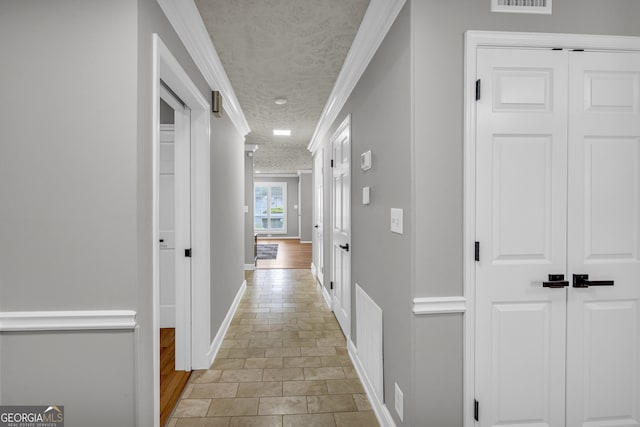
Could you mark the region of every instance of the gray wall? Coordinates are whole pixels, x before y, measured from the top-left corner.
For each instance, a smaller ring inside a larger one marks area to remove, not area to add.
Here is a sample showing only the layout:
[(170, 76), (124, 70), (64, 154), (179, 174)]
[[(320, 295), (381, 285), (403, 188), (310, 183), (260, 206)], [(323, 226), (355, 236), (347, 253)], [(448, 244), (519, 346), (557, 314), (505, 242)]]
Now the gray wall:
[[(411, 0), (412, 13), (414, 128), (415, 136), (413, 145), (415, 244), (415, 297), (462, 296), (463, 164), (463, 73), (464, 31), (469, 30), (502, 30), (528, 32), (640, 35), (640, 27), (637, 23), (640, 16), (640, 2), (621, 0), (604, 2), (596, 0), (569, 0), (553, 2), (553, 15), (523, 15), (489, 12), (490, 2), (471, 0), (452, 2)], [(462, 318), (461, 314), (417, 317), (414, 331), (417, 348), (414, 357), (416, 379), (414, 395), (414, 419), (422, 425), (462, 426)]]
[[(265, 182), (287, 182), (287, 234), (272, 234), (272, 238), (291, 237), (299, 237), (298, 228), (298, 209), (293, 207), (298, 204), (298, 177), (272, 177), (256, 175), (254, 177), (254, 183)], [(268, 235), (260, 233), (259, 237)]]
[[(0, 197), (9, 203), (0, 203), (0, 311), (129, 309), (137, 312), (138, 331), (29, 333), (1, 333), (0, 393), (3, 404), (58, 402), (66, 406), (67, 426), (134, 426), (136, 405), (140, 412), (139, 426), (151, 426), (153, 417), (152, 320), (152, 218), (152, 34), (157, 32), (207, 100), (211, 91), (154, 0), (61, 0), (54, 2), (30, 1), (0, 3), (0, 48), (6, 60), (2, 68), (0, 115)], [(217, 257), (212, 276), (212, 335), (216, 332), (242, 282), (243, 239), (243, 141), (227, 119), (212, 119), (212, 254)], [(218, 200), (224, 200), (228, 208), (216, 210)], [(42, 80), (47, 80), (47, 96), (42, 96)], [(91, 376), (79, 377), (78, 372), (91, 372)], [(137, 386), (141, 399), (133, 398)]]
[[(411, 407), (412, 374), (411, 367), (412, 345), (412, 326), (411, 305), (412, 299), (411, 254), (413, 237), (411, 204), (412, 184), (410, 164), (411, 140), (410, 114), (411, 110), (410, 73), (410, 9), (405, 6), (355, 88), (329, 133), (333, 133), (346, 117), (351, 113), (352, 157), (351, 167), (352, 173), (352, 222), (351, 247), (352, 317), (351, 330), (352, 340), (357, 344), (355, 313), (355, 286), (356, 282), (383, 310), (384, 391), (386, 404), (398, 425), (426, 425), (413, 422)], [(326, 234), (325, 249), (325, 274), (327, 274), (330, 257), (329, 233), (331, 173), (325, 173), (325, 225)], [(398, 235), (390, 232), (390, 208), (402, 208), (404, 212), (404, 235)], [(405, 394), (403, 424), (393, 410), (394, 386), (396, 381)], [(373, 153), (373, 167), (364, 173), (360, 168), (360, 154), (369, 150)], [(371, 204), (366, 206), (362, 204), (361, 196), (364, 185), (371, 188)], [(330, 156), (330, 145), (325, 145), (325, 153)], [(331, 171), (330, 165), (325, 164), (325, 171)], [(331, 279), (325, 279), (327, 287)]]
[(245, 223), (244, 212), (244, 139), (237, 131), (227, 115), (223, 114), (222, 118), (214, 118), (211, 125), (212, 142), (211, 151), (211, 227), (212, 257), (211, 330), (212, 340), (228, 312), (230, 306), (244, 280), (244, 231)]
[[(3, 54), (0, 113), (0, 292), (0, 311), (136, 309), (138, 276), (137, 207), (136, 39), (137, 7), (134, 1), (66, 1), (49, 2), (27, 1), (0, 3), (0, 50)], [(134, 419), (134, 333), (62, 333), (1, 333), (0, 371), (2, 404), (45, 404), (53, 401), (66, 406), (67, 426), (92, 426), (133, 425)]]
[(249, 264), (254, 265), (254, 228), (253, 215), (254, 210), (253, 187), (253, 182), (254, 161), (253, 152), (246, 152), (245, 155), (244, 177), (245, 181), (244, 200), (244, 204), (248, 207), (248, 212), (244, 214), (245, 221), (244, 234), (244, 260), (245, 266)]
[(313, 198), (312, 173), (299, 173), (299, 211), (300, 233), (300, 240), (303, 242), (311, 242), (313, 233)]

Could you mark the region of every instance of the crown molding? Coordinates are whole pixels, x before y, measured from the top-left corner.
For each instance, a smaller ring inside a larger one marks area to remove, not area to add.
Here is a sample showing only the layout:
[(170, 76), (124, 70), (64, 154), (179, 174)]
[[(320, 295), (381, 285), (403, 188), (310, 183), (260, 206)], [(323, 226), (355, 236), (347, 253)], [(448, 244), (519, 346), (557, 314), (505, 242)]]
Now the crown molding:
[(232, 86), (198, 10), (193, 0), (157, 0), (161, 8), (212, 90), (219, 90), (224, 99), (223, 108), (239, 132), (244, 136), (250, 132), (250, 128)]
[(334, 86), (325, 106), (307, 149), (313, 153), (316, 152), (360, 78), (379, 47), (404, 4), (406, 0), (371, 0)]

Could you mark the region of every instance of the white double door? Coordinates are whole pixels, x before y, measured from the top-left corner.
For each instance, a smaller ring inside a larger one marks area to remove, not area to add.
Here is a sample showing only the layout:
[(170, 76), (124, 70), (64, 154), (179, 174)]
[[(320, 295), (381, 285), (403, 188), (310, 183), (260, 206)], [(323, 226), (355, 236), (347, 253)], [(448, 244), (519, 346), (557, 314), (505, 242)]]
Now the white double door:
[[(541, 49), (483, 49), (478, 50), (477, 70), (482, 96), (477, 103), (476, 150), (476, 238), (480, 246), (480, 260), (476, 263), (475, 398), (479, 404), (478, 425), (578, 427), (640, 426), (640, 155), (640, 54)], [(574, 279), (575, 275), (588, 275), (588, 280)]]

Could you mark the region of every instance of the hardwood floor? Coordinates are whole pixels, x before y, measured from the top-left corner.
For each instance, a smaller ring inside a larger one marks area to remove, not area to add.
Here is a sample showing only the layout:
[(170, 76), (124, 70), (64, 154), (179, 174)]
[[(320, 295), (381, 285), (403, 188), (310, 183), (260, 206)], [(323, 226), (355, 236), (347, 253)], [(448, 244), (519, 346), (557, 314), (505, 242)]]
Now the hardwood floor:
[(257, 269), (310, 269), (312, 257), (312, 244), (302, 244), (298, 239), (258, 239), (258, 244), (278, 244), (278, 249), (277, 258), (272, 260), (257, 260)]
[(171, 328), (162, 328), (160, 331), (160, 406), (161, 427), (165, 425), (183, 390), (189, 379), (191, 372), (181, 371), (175, 371), (175, 329)]

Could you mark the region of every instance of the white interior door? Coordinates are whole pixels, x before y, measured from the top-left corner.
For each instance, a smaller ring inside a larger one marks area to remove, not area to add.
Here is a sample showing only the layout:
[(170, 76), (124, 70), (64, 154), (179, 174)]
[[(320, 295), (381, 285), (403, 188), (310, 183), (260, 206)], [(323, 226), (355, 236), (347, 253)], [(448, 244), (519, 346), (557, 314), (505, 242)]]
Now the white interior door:
[(487, 49), (478, 50), (477, 72), (483, 94), (477, 104), (477, 121), (476, 238), (480, 246), (480, 260), (476, 264), (476, 398), (480, 405), (480, 426), (564, 426), (566, 287), (543, 287), (553, 273), (566, 275), (566, 193), (567, 131), (566, 53), (547, 50)]
[(351, 223), (350, 214), (350, 159), (351, 155), (350, 136), (350, 123), (348, 117), (331, 139), (331, 144), (333, 164), (332, 183), (332, 244), (331, 248), (333, 272), (333, 310), (345, 336), (350, 337), (351, 301), (350, 269), (351, 265), (350, 238)]
[[(640, 55), (627, 53), (504, 49), (478, 49), (477, 70), (483, 92), (477, 106), (476, 234), (481, 248), (476, 270), (476, 398), (481, 406), (480, 425), (595, 427), (640, 426), (640, 261)], [(542, 287), (548, 274), (564, 274), (565, 280), (547, 278), (547, 288)]]
[(317, 263), (316, 268), (316, 274), (320, 283), (324, 284), (324, 247), (323, 243), (324, 235), (323, 231), (324, 203), (324, 190), (323, 183), (324, 177), (323, 170), (324, 150), (320, 149), (316, 154), (314, 161), (314, 183), (315, 189), (314, 193), (315, 197), (314, 210), (314, 228), (316, 237), (314, 243)]
[(160, 138), (160, 169), (159, 190), (160, 194), (159, 201), (159, 234), (160, 238), (159, 245), (160, 249), (159, 253), (160, 271), (159, 277), (160, 293), (160, 328), (176, 328), (175, 300), (176, 296), (175, 285), (175, 267), (176, 263), (175, 256), (175, 142), (174, 124), (161, 125)]
[(640, 268), (640, 54), (592, 52), (572, 52), (569, 71), (570, 90), (569, 153), (569, 194), (568, 261), (570, 274), (587, 274), (592, 282), (589, 287), (571, 288), (568, 309), (567, 380), (567, 427), (636, 426), (640, 424)]

